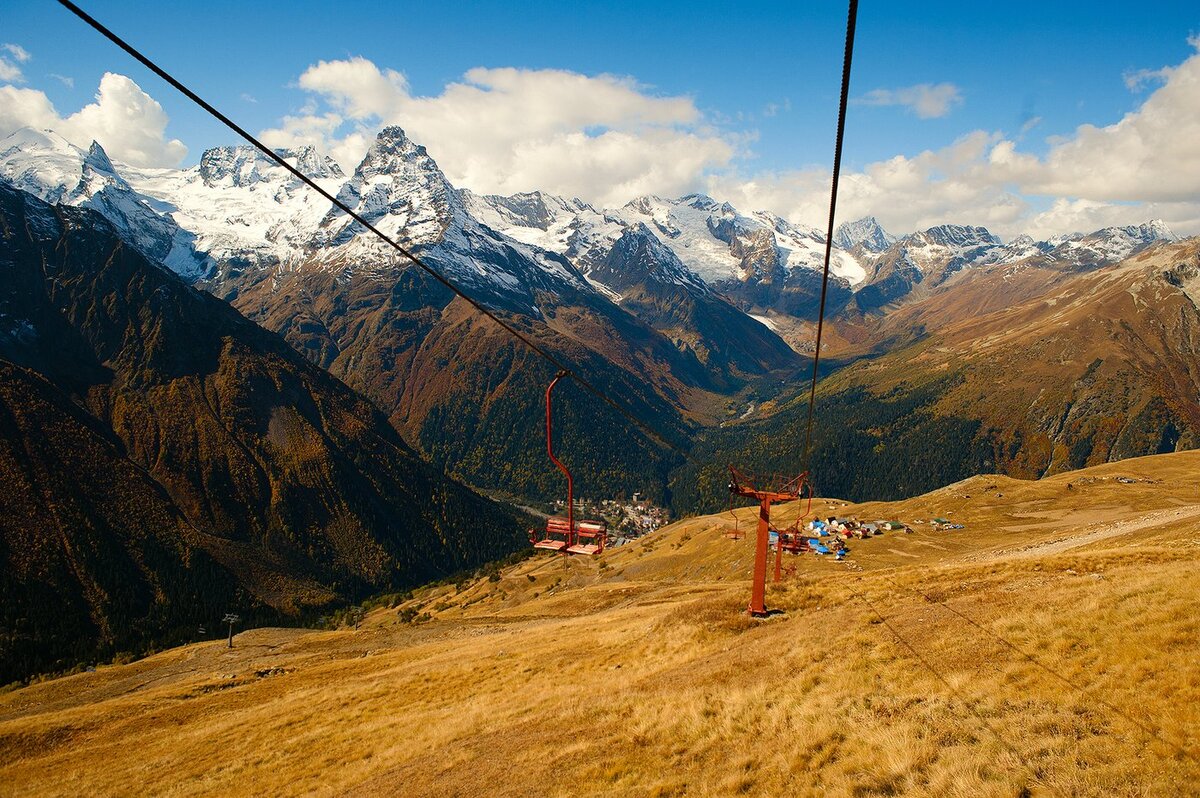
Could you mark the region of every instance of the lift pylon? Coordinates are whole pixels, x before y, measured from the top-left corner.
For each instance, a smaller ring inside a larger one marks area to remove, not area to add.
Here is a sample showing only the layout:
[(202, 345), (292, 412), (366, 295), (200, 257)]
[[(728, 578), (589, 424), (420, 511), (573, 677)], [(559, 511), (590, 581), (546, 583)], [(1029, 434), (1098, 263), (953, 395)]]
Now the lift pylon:
[(765, 604), (765, 589), (770, 530), (770, 508), (772, 503), (799, 499), (807, 478), (807, 472), (794, 477), (758, 479), (751, 478), (731, 465), (729, 469), (731, 476), (729, 491), (733, 495), (754, 499), (759, 502), (759, 519), (757, 531), (751, 601), (748, 610), (752, 616), (762, 617), (768, 614)]

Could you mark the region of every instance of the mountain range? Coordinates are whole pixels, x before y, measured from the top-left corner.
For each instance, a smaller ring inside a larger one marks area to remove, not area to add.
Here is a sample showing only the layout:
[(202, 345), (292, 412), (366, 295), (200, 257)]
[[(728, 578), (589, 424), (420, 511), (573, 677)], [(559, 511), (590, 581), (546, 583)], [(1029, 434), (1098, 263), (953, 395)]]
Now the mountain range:
[[(579, 368), (674, 440), (684, 441), (702, 427), (766, 415), (784, 404), (807, 369), (825, 243), (822, 231), (763, 212), (746, 213), (702, 195), (639, 198), (617, 209), (597, 209), (586, 202), (535, 192), (507, 197), (478, 195), (452, 186), (427, 151), (393, 126), (383, 130), (351, 174), (310, 147), (279, 152), (281, 156), (560, 358)], [(452, 474), (474, 484), (530, 495), (552, 495), (558, 483), (545, 469), (537, 435), (537, 405), (549, 371), (462, 302), (251, 147), (215, 147), (188, 170), (148, 170), (114, 164), (96, 143), (82, 151), (51, 132), (22, 130), (0, 143), (0, 177), (46, 201), (91, 208), (105, 216), (125, 242), (232, 305), (377, 403), (409, 443)], [(834, 239), (826, 353), (840, 364), (929, 338), (938, 306), (992, 301), (980, 296), (991, 289), (1012, 296), (989, 275), (1008, 268), (1016, 273), (1050, 271), (1065, 280), (1106, 269), (1176, 238), (1160, 221), (1042, 240), (1020, 236), (1006, 243), (984, 228), (947, 224), (896, 237), (870, 217), (838, 226)], [(564, 435), (585, 452), (579, 459), (583, 479), (610, 491), (642, 489), (665, 499), (675, 462), (596, 401), (580, 394), (565, 408)], [(623, 441), (617, 448), (593, 445), (608, 439)]]
[[(269, 617), (305, 612), (476, 566), (521, 547), (517, 515), (458, 483), (534, 499), (559, 496), (561, 477), (545, 463), (542, 395), (554, 369), (444, 286), (402, 258), (275, 163), (247, 147), (212, 148), (190, 169), (143, 169), (113, 162), (97, 143), (81, 150), (52, 132), (25, 129), (0, 142), (0, 258), (0, 467), (6, 475), (4, 640), (10, 677), (164, 639), (184, 639), (198, 621), (229, 605)], [(645, 494), (682, 512), (723, 506), (726, 462), (772, 471), (798, 466), (826, 237), (821, 231), (765, 212), (744, 212), (703, 195), (642, 197), (613, 210), (539, 192), (488, 197), (453, 187), (426, 149), (389, 126), (350, 173), (309, 146), (278, 154), (694, 458), (687, 465), (597, 399), (567, 383), (556, 408), (557, 441), (583, 495)], [(982, 227), (946, 224), (897, 237), (869, 216), (836, 228), (811, 469), (822, 493), (850, 498), (897, 498), (986, 470), (1034, 477), (1117, 459), (1199, 446), (1200, 246), (1155, 222), (1039, 241), (1023, 235), (1006, 242)], [(49, 613), (57, 594), (67, 609)]]

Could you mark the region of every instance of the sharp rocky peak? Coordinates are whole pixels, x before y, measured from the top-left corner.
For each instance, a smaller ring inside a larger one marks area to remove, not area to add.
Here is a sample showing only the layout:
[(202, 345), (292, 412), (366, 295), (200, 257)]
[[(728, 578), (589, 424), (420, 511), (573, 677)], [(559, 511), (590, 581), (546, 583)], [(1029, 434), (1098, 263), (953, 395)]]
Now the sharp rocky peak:
[(884, 251), (896, 241), (896, 237), (888, 233), (873, 216), (867, 216), (857, 220), (843, 223), (836, 229), (834, 237), (834, 244), (846, 250), (851, 249), (861, 244), (864, 249), (870, 252), (878, 253)]
[(254, 147), (246, 145), (216, 147), (205, 150), (200, 159), (199, 173), (206, 185), (212, 186), (226, 180), (234, 186), (250, 186), (263, 180), (270, 162)]
[(343, 170), (332, 158), (322, 155), (314, 146), (306, 145), (298, 148), (275, 149), (276, 154), (285, 159), (293, 162), (293, 166), (306, 176), (313, 179), (332, 178), (341, 178), (345, 177)]
[(983, 227), (979, 226), (944, 224), (929, 228), (910, 237), (913, 243), (920, 243), (933, 244), (953, 248), (962, 248), (983, 245), (1001, 245), (1001, 240)]
[(416, 170), (435, 173), (444, 180), (440, 170), (424, 146), (415, 144), (400, 126), (389, 126), (381, 130), (355, 171), (355, 175), (367, 178), (383, 175), (394, 175), (412, 172)]
[(97, 171), (111, 175), (116, 177), (116, 170), (111, 160), (103, 148), (98, 142), (93, 140), (90, 146), (84, 161), (86, 165)]

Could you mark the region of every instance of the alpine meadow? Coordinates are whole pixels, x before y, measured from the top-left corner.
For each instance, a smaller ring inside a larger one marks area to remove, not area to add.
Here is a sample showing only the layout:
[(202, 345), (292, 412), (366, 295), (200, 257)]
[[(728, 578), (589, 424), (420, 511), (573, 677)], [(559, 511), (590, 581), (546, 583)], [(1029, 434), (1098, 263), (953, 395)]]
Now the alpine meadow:
[(969, 4), (752, 3), (395, 5), (369, 0), (288, 7), (13, 0), (1, 13), (0, 44), (0, 796), (1200, 796), (1200, 17), (1191, 3), (1150, 8), (1020, 2), (998, 10)]

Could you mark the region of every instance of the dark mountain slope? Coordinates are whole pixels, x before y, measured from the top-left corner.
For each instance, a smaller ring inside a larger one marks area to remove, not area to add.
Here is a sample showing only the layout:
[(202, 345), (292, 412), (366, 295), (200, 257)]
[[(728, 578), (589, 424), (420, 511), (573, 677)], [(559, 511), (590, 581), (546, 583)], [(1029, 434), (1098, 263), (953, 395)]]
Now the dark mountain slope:
[(675, 342), (677, 347), (693, 354), (724, 387), (737, 386), (740, 377), (800, 366), (800, 358), (773, 332), (735, 307), (710, 289), (684, 266), (676, 254), (660, 242), (643, 223), (626, 230), (601, 261), (592, 268), (588, 276), (621, 293), (621, 305)]
[[(184, 285), (175, 275), (123, 245), (109, 224), (93, 212), (46, 205), (33, 197), (0, 184), (0, 357), (36, 372), (80, 408), (77, 419), (145, 475), (148, 490), (157, 482), (163, 519), (174, 515), (202, 533), (195, 543), (224, 565), (256, 602), (287, 611), (435, 578), (510, 553), (523, 544), (518, 524), (508, 511), (435, 473), (406, 446), (384, 417), (366, 400), (294, 352), (284, 341), (246, 320), (225, 303)], [(145, 523), (101, 513), (114, 545), (142, 533)], [(10, 368), (5, 372), (17, 397), (29, 392), (27, 372)], [(45, 472), (66, 480), (65, 457), (41, 458)], [(80, 445), (81, 436), (59, 435), (42, 443), (62, 451)], [(81, 526), (64, 520), (56, 527), (68, 550)], [(9, 423), (13, 451), (29, 448), (21, 425)], [(183, 611), (168, 600), (161, 616), (174, 621)], [(26, 557), (19, 539), (9, 543), (8, 557)], [(98, 640), (105, 641), (102, 623), (93, 619)], [(30, 572), (27, 595), (39, 578)], [(160, 524), (164, 535), (178, 527)]]
[[(543, 425), (545, 386), (553, 376), (553, 368), (486, 318), (416, 268), (397, 266), (394, 270), (344, 274), (316, 268), (242, 275), (230, 301), (250, 318), (278, 333), (381, 406), (408, 441), (449, 473), (481, 488), (496, 488), (527, 496), (556, 496), (565, 489), (560, 474), (546, 461)], [(563, 286), (536, 293), (537, 315), (496, 310), (506, 320), (668, 436), (682, 443), (690, 426), (678, 407), (711, 380), (693, 354), (680, 353), (667, 339), (640, 320), (597, 295)], [(569, 453), (567, 459), (586, 494), (642, 491), (663, 499), (670, 454), (629, 426), (627, 421), (589, 394), (573, 386), (561, 396), (562, 421), (556, 429)]]
[(65, 667), (101, 653), (136, 647), (151, 640), (181, 641), (238, 601), (234, 575), (219, 565), (161, 487), (127, 459), (97, 423), (54, 386), (31, 371), (0, 360), (0, 506), (0, 596), (0, 682), (5, 683), (40, 669)]

